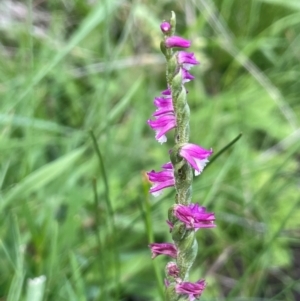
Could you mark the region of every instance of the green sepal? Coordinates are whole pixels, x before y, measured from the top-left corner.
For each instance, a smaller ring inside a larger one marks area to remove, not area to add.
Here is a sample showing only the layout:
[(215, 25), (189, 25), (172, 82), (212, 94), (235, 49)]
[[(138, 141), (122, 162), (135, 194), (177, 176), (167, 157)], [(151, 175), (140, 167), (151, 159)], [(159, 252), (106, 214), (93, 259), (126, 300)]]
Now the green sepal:
[(195, 231), (193, 230), (186, 230), (185, 233), (184, 238), (176, 243), (176, 244), (178, 251), (177, 260), (177, 264), (179, 268), (179, 277), (183, 280), (187, 279), (189, 270), (194, 262), (197, 255), (198, 250), (198, 246), (197, 242), (195, 238)]
[[(177, 137), (176, 137), (178, 141), (177, 143), (187, 143), (189, 140), (189, 130), (190, 110), (188, 104), (186, 100), (186, 91), (182, 85), (182, 88), (179, 94), (176, 99), (176, 111), (177, 133)], [(172, 85), (173, 87), (173, 83), (172, 81)]]
[(172, 37), (175, 33), (176, 25), (176, 15), (174, 11), (171, 11), (170, 26), (171, 24), (171, 35)]
[(179, 297), (175, 291), (175, 287), (176, 283), (171, 283), (166, 289), (166, 301), (175, 301), (179, 300)]
[(180, 221), (176, 221), (173, 225), (172, 232), (172, 238), (176, 244), (184, 238), (186, 233), (186, 228), (185, 224)]
[(175, 183), (175, 187), (177, 192), (177, 196), (176, 198), (179, 204), (187, 205), (190, 203), (192, 194), (192, 190), (193, 172), (191, 166), (186, 161), (186, 160), (179, 155), (180, 149), (181, 148), (183, 144), (178, 144), (173, 147), (173, 148), (170, 153), (170, 158), (174, 169)]
[(170, 151), (170, 159), (174, 169), (175, 169), (175, 165), (180, 164), (178, 163), (184, 164), (183, 160), (184, 160), (179, 154), (180, 148), (181, 150), (182, 145), (178, 144), (176, 144)]
[[(172, 90), (172, 95), (176, 100), (175, 106), (177, 107), (177, 99), (178, 97), (182, 92), (183, 89), (186, 95), (186, 91), (184, 88), (182, 84), (182, 74), (179, 68), (176, 69), (177, 73), (174, 75), (173, 76), (171, 84)], [(176, 67), (177, 65), (177, 61), (175, 57), (176, 63)], [(174, 58), (175, 56), (171, 57)]]
[[(193, 178), (192, 168), (190, 166), (185, 160), (186, 159), (182, 159), (182, 161), (175, 165), (174, 168), (176, 176), (175, 177), (175, 183), (177, 190), (181, 190), (182, 189), (186, 190), (191, 186)], [(181, 163), (183, 162), (184, 164)]]
[(166, 45), (165, 47), (165, 43), (166, 42), (162, 41), (160, 43), (160, 48), (162, 53), (167, 57), (168, 55)]
[[(181, 85), (181, 89), (177, 95), (176, 104), (176, 106), (177, 114), (181, 116), (179, 116), (181, 120), (184, 120), (184, 125), (188, 125), (189, 122), (190, 112), (189, 106), (188, 106), (186, 98), (186, 91), (184, 87), (182, 86)], [(173, 81), (172, 83), (172, 88), (173, 86)]]
[(169, 208), (168, 213), (168, 219), (173, 225), (177, 220), (177, 219), (174, 214), (174, 208), (176, 205), (174, 204), (173, 206)]
[(173, 81), (174, 74), (175, 74), (178, 67), (177, 66), (177, 62), (176, 55), (174, 54), (167, 58), (167, 79), (168, 83), (172, 83)]

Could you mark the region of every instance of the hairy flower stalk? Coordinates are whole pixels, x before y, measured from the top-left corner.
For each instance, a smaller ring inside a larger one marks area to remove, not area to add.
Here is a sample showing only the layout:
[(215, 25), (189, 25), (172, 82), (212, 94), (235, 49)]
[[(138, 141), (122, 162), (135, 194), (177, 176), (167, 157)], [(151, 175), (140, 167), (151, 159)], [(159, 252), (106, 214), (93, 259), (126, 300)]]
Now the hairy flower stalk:
[(193, 53), (174, 49), (178, 48), (190, 48), (191, 41), (175, 35), (176, 17), (174, 11), (169, 22), (164, 21), (161, 25), (161, 29), (164, 35), (164, 39), (161, 43), (161, 49), (166, 58), (167, 66), (166, 70), (167, 89), (161, 92), (161, 96), (154, 99), (154, 104), (157, 108), (153, 115), (154, 120), (148, 120), (148, 124), (156, 133), (155, 139), (162, 144), (168, 139), (166, 135), (170, 130), (175, 129), (175, 146), (169, 151), (171, 162), (162, 166), (163, 170), (159, 172), (152, 171), (147, 173), (149, 179), (153, 184), (149, 192), (155, 196), (159, 195), (163, 189), (174, 186), (176, 191), (175, 203), (169, 210), (167, 223), (172, 234), (173, 243), (154, 243), (149, 245), (153, 258), (159, 255), (166, 255), (176, 259), (167, 264), (165, 281), (166, 289), (166, 301), (184, 300), (188, 299), (192, 301), (200, 297), (206, 285), (205, 280), (201, 279), (194, 283), (188, 281), (189, 271), (197, 256), (198, 246), (195, 236), (196, 231), (202, 228), (214, 228), (214, 213), (207, 212), (205, 208), (196, 203), (191, 203), (192, 193), (193, 169), (196, 176), (202, 173), (212, 151), (195, 144), (189, 143), (189, 129), (190, 110), (187, 101), (187, 91), (184, 84), (194, 79), (193, 75), (189, 73), (190, 68), (199, 64)]

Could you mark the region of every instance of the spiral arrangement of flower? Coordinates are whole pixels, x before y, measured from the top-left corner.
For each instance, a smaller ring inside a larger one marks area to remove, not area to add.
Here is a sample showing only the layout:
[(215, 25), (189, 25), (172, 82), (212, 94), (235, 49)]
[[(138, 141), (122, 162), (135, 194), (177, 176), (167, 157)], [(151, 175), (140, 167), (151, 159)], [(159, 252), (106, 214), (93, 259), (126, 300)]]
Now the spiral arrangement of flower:
[(153, 170), (147, 173), (149, 181), (153, 183), (150, 193), (157, 197), (165, 188), (175, 187), (176, 193), (175, 204), (170, 208), (167, 222), (172, 235), (173, 243), (153, 243), (149, 245), (153, 258), (159, 255), (166, 255), (172, 257), (175, 261), (168, 262), (166, 268), (166, 300), (172, 301), (181, 300), (188, 298), (192, 301), (200, 297), (206, 285), (205, 280), (200, 280), (194, 283), (188, 281), (189, 270), (196, 258), (198, 247), (195, 237), (195, 233), (198, 229), (215, 227), (215, 216), (197, 203), (192, 203), (192, 192), (193, 170), (196, 176), (201, 174), (212, 152), (198, 145), (189, 143), (189, 124), (190, 110), (187, 101), (187, 91), (184, 85), (195, 78), (189, 72), (190, 68), (199, 64), (193, 53), (175, 49), (178, 48), (190, 48), (191, 41), (175, 35), (176, 19), (175, 13), (173, 12), (169, 22), (164, 21), (160, 26), (164, 36), (161, 46), (162, 53), (166, 56), (167, 68), (166, 74), (167, 84), (166, 90), (162, 91), (160, 96), (154, 99), (154, 104), (157, 108), (153, 115), (154, 120), (148, 120), (148, 124), (156, 132), (155, 139), (162, 144), (167, 141), (166, 133), (175, 129), (175, 145), (169, 152), (171, 162), (162, 165), (163, 170), (158, 172)]

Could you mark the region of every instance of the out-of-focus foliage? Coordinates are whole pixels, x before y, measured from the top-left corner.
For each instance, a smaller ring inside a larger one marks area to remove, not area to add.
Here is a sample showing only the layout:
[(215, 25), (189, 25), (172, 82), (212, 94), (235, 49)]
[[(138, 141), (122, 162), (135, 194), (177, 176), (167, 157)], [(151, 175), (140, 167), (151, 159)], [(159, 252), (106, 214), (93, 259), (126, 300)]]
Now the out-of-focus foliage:
[[(216, 214), (218, 228), (198, 231), (199, 253), (189, 279), (195, 281), (204, 276), (208, 283), (202, 300), (299, 300), (300, 254), (299, 166), (300, 24), (300, 6), (298, 0), (188, 0), (184, 1), (50, 0), (19, 1), (1, 0), (0, 5), (0, 211), (1, 218), (0, 231), (0, 298), (7, 301), (72, 300), (162, 300), (163, 273), (167, 258), (151, 259), (147, 244), (151, 241), (172, 241), (166, 225), (167, 210), (174, 201), (174, 194), (171, 190), (156, 200), (148, 195), (149, 184), (145, 178), (145, 171), (157, 169), (168, 160), (168, 151), (172, 146), (172, 134), (165, 145), (158, 145), (146, 123), (154, 109), (153, 100), (166, 86), (163, 56), (158, 49), (162, 36), (158, 25), (164, 19), (169, 19), (171, 9), (177, 13), (177, 34), (193, 41), (191, 49), (202, 64), (191, 71), (197, 78), (187, 85), (191, 114), (191, 142), (213, 148), (216, 153), (242, 132), (244, 136), (194, 180), (194, 201), (204, 205)], [(92, 128), (103, 158), (104, 170), (89, 133)]]

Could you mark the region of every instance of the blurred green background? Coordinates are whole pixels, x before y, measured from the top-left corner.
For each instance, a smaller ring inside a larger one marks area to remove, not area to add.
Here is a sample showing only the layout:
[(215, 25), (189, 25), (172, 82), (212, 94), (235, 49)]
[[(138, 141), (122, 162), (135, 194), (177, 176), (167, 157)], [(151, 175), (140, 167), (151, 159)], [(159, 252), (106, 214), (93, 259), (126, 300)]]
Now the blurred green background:
[[(168, 151), (173, 145), (172, 133), (164, 146), (155, 141), (153, 132), (146, 124), (154, 110), (153, 99), (166, 87), (164, 58), (159, 49), (162, 36), (159, 26), (161, 21), (169, 18), (171, 9), (177, 13), (177, 34), (192, 41), (191, 50), (202, 63), (191, 71), (197, 78), (186, 85), (191, 112), (191, 142), (219, 151), (242, 132), (242, 138), (208, 167), (200, 177), (195, 178), (193, 201), (204, 205), (216, 214), (217, 228), (198, 230), (199, 253), (190, 275), (191, 282), (204, 277), (209, 284), (200, 300), (300, 300), (300, 180), (300, 123), (300, 0), (189, 0), (183, 1), (123, 0), (26, 0), (21, 1), (1, 0), (0, 5), (0, 228), (0, 301), (79, 300), (117, 300), (132, 301), (163, 300), (164, 267), (168, 259), (160, 256), (152, 262), (148, 242), (172, 241), (166, 224), (167, 210), (174, 201), (174, 191), (170, 189), (157, 199), (148, 194), (149, 186), (144, 173), (152, 169), (158, 170), (168, 159)], [(91, 128), (103, 159), (99, 155), (91, 136)]]

